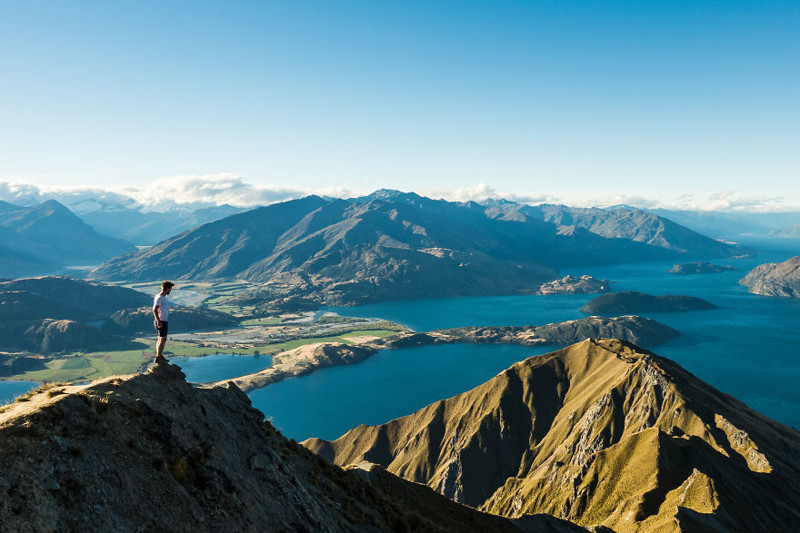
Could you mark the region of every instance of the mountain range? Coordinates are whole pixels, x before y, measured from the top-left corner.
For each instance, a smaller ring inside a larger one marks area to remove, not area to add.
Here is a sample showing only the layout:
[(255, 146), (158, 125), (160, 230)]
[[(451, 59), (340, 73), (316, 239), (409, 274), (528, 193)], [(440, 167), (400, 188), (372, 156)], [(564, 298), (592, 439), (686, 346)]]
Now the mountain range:
[(399, 299), (536, 292), (541, 283), (555, 278), (560, 267), (678, 258), (695, 255), (732, 256), (743, 250), (708, 238), (639, 210), (574, 210), (561, 206), (534, 207), (509, 202), (459, 203), (428, 199), (412, 193), (381, 190), (368, 196), (346, 200), (309, 197), (255, 209), (200, 226), (144, 250), (114, 258), (90, 273), (102, 280), (211, 279), (234, 277), (264, 284), (250, 299), (275, 302), (303, 297), (319, 304), (344, 305)]
[(135, 250), (133, 245), (125, 241), (101, 235), (63, 205), (52, 199), (36, 206), (22, 207), (0, 201), (0, 276), (11, 277), (49, 273), (67, 266), (96, 265), (109, 258)]
[(737, 211), (713, 211), (679, 210), (657, 208), (647, 210), (651, 213), (668, 219), (700, 233), (721, 239), (740, 241), (771, 236), (779, 236), (774, 233), (797, 223), (800, 218), (800, 212), (759, 212)]
[(800, 519), (800, 433), (758, 414), (740, 402), (710, 387), (676, 364), (624, 341), (590, 339), (556, 352), (519, 362), (473, 390), (436, 402), (412, 414), (377, 426), (357, 426), (335, 441), (311, 439), (302, 444), (339, 466), (370, 461), (405, 479), (424, 484), (457, 501), (509, 518), (541, 512), (585, 526), (605, 526), (619, 533), (638, 531), (729, 531), (766, 532), (794, 530)]

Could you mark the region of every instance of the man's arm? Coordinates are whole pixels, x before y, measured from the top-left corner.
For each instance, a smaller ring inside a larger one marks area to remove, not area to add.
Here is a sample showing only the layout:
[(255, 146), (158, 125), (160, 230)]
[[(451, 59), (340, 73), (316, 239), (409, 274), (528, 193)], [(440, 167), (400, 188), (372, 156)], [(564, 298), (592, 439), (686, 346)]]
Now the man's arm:
[(161, 321), (159, 317), (159, 307), (161, 307), (157, 304), (153, 304), (153, 312), (155, 319), (156, 324), (159, 328), (161, 325)]

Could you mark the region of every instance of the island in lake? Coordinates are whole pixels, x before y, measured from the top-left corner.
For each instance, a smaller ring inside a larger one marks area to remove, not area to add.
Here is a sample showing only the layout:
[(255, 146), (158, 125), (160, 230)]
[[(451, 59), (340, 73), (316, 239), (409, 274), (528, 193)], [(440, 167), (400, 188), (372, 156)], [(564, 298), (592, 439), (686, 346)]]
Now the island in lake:
[(580, 309), (583, 313), (604, 315), (642, 313), (679, 312), (715, 309), (715, 305), (703, 299), (695, 297), (682, 295), (651, 295), (635, 291), (625, 291), (614, 293), (604, 294), (592, 300)]
[(546, 295), (557, 294), (585, 294), (604, 293), (610, 291), (610, 281), (598, 279), (588, 275), (577, 276), (567, 275), (568, 276), (541, 284), (536, 294)]
[(683, 263), (675, 264), (671, 269), (667, 271), (669, 273), (685, 275), (690, 274), (703, 274), (718, 273), (738, 270), (737, 268), (729, 265), (718, 265), (707, 262), (691, 262), (689, 263)]

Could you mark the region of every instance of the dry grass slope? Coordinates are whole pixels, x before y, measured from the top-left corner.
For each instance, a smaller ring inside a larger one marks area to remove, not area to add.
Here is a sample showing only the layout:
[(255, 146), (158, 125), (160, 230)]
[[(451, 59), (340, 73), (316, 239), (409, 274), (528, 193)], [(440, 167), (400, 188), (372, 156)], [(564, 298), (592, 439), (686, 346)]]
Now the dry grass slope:
[(618, 531), (787, 531), (800, 522), (800, 433), (756, 413), (737, 400), (710, 387), (674, 363), (620, 340), (588, 340), (559, 351), (520, 362), (473, 390), (433, 404), (413, 414), (376, 427), (359, 426), (332, 443), (311, 438), (303, 444), (341, 466), (369, 460), (406, 479), (424, 483), (451, 498), (509, 518), (542, 512), (586, 526), (603, 525)]

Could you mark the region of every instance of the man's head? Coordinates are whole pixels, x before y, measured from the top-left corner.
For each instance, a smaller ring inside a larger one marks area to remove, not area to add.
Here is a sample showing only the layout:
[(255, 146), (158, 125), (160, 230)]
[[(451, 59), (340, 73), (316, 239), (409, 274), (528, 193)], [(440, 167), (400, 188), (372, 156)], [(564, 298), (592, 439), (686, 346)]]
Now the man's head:
[(162, 293), (167, 294), (170, 292), (174, 285), (174, 283), (170, 281), (166, 280), (163, 280), (161, 284)]

